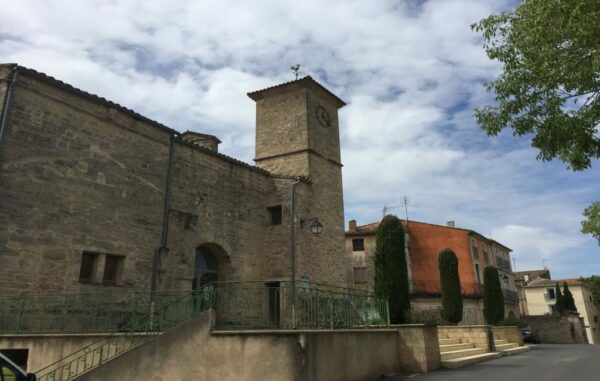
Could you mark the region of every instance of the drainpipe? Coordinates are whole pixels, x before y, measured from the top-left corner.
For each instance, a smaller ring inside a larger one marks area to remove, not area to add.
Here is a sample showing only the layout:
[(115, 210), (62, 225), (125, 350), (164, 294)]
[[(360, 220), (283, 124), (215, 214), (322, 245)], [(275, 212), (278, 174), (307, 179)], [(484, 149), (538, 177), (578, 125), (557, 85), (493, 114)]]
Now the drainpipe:
[(154, 312), (156, 295), (158, 280), (158, 275), (160, 267), (160, 257), (162, 253), (167, 251), (170, 206), (171, 202), (171, 192), (173, 165), (175, 146), (175, 141), (176, 139), (175, 134), (171, 134), (169, 145), (169, 152), (167, 174), (165, 188), (165, 193), (163, 209), (163, 222), (160, 245), (154, 252), (151, 283), (151, 315)]
[(12, 77), (9, 81), (6, 95), (4, 100), (2, 117), (0, 123), (0, 151), (1, 153), (3, 139), (5, 132), (7, 129), (8, 115), (10, 114), (10, 110), (12, 103), (14, 88), (14, 84), (16, 83), (18, 76), (18, 67), (16, 64), (13, 69)]
[(295, 227), (295, 221), (296, 215), (295, 211), (296, 207), (296, 185), (300, 182), (300, 178), (296, 178), (294, 182), (291, 185), (291, 199), (290, 218), (290, 222), (291, 262), (291, 282), (292, 304), (292, 327), (296, 328), (296, 259)]

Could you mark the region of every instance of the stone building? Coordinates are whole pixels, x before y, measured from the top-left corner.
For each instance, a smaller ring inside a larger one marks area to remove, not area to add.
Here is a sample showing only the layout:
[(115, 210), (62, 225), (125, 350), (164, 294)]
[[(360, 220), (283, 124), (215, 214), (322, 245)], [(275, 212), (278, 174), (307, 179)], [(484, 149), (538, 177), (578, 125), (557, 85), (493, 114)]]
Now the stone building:
[[(209, 281), (259, 281), (271, 284), (292, 279), (292, 252), (295, 256), (295, 279), (347, 286), (350, 269), (344, 249), (343, 202), (338, 113), (344, 102), (310, 77), (304, 78), (247, 94), (256, 104), (256, 165), (250, 165), (218, 152), (219, 138), (191, 131), (182, 133), (119, 105), (33, 70), (13, 64), (0, 65), (1, 131), (0, 138), (0, 295), (119, 290), (190, 290)], [(322, 234), (311, 234), (312, 225), (322, 228)], [(296, 203), (292, 212), (292, 193)]]
[[(520, 312), (514, 276), (511, 269), (510, 260), (511, 249), (472, 230), (455, 227), (453, 221), (444, 226), (414, 221), (401, 220), (402, 224), (405, 229), (405, 250), (409, 273), (409, 285), (413, 310), (437, 310), (441, 309), (438, 257), (439, 252), (446, 248), (453, 249), (458, 259), (458, 266), (463, 296), (463, 324), (483, 324), (483, 268), (488, 265), (493, 265), (498, 269), (505, 301), (505, 316), (518, 317)], [(376, 246), (376, 234), (379, 222), (358, 226), (352, 219), (346, 232), (346, 253), (353, 266), (353, 287), (372, 290), (374, 285), (374, 266), (373, 262)]]

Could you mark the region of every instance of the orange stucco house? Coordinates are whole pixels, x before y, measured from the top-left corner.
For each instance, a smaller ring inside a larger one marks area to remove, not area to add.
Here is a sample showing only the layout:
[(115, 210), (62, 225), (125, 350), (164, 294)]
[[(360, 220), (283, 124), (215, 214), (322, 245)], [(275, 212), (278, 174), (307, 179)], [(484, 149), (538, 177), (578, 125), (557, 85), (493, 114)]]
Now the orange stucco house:
[[(443, 226), (423, 222), (402, 220), (406, 235), (406, 245), (405, 250), (409, 271), (412, 310), (432, 310), (441, 309), (438, 257), (439, 252), (446, 248), (453, 250), (457, 256), (459, 264), (459, 274), (463, 295), (464, 312), (463, 324), (483, 324), (482, 304), (483, 270), (488, 264), (498, 268), (505, 300), (505, 312), (507, 316), (519, 316), (519, 304), (515, 279), (510, 264), (510, 255), (511, 249), (472, 230), (455, 227), (452, 221)], [(356, 288), (372, 290), (374, 281), (374, 267), (373, 262), (376, 246), (376, 234), (379, 222), (359, 226), (352, 220), (346, 233), (346, 253), (350, 257), (353, 267), (353, 283)]]

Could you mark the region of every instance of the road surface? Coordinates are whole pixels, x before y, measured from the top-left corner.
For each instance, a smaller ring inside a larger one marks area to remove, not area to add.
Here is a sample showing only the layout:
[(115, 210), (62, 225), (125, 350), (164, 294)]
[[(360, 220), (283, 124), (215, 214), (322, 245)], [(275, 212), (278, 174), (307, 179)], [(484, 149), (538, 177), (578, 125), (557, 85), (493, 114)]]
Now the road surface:
[(383, 381), (502, 381), (600, 381), (600, 345), (557, 345), (543, 344), (536, 346), (533, 350), (516, 355), (488, 361), (452, 370), (441, 369), (434, 372), (413, 375), (397, 376), (379, 379)]

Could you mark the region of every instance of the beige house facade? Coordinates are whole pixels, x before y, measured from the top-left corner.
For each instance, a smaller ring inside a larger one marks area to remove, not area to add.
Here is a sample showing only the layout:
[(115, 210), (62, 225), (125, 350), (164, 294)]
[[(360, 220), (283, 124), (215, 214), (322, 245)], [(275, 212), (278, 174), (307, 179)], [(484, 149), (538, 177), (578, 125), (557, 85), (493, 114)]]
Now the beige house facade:
[(600, 309), (593, 302), (592, 295), (587, 285), (582, 281), (578, 279), (567, 279), (553, 280), (542, 278), (538, 278), (529, 282), (522, 287), (524, 298), (527, 308), (528, 315), (547, 315), (556, 314), (556, 298), (555, 289), (557, 282), (562, 290), (566, 282), (568, 285), (569, 289), (573, 295), (579, 316), (583, 319), (584, 325), (588, 339), (591, 344), (600, 344)]

